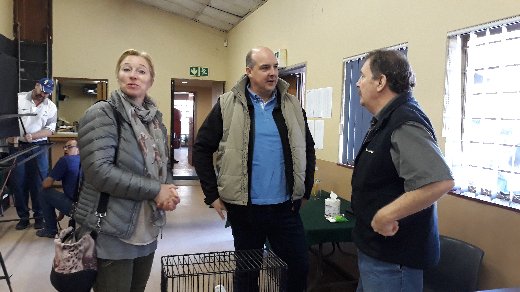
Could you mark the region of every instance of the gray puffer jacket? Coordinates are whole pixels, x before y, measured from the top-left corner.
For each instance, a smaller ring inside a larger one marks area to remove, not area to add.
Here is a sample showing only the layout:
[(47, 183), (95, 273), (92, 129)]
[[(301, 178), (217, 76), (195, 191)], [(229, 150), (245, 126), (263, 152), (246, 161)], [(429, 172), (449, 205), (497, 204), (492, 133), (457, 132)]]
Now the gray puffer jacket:
[[(100, 192), (110, 193), (106, 217), (102, 218), (99, 232), (125, 239), (133, 234), (142, 202), (154, 199), (160, 190), (161, 184), (158, 180), (152, 179), (144, 176), (144, 160), (133, 130), (119, 95), (113, 93), (108, 102), (99, 102), (90, 107), (80, 121), (78, 130), (81, 165), (84, 175), (84, 180), (80, 191), (80, 195), (75, 213), (75, 218), (78, 223), (91, 229), (96, 229), (97, 220), (96, 213)], [(109, 102), (120, 112), (121, 133), (118, 144), (118, 137), (117, 124), (113, 109)], [(160, 122), (166, 138), (166, 129), (162, 123), (162, 114), (158, 111), (156, 116)], [(114, 165), (114, 155), (119, 143), (117, 163)], [(168, 182), (172, 181), (171, 171), (169, 171)], [(154, 218), (159, 221), (165, 218)]]

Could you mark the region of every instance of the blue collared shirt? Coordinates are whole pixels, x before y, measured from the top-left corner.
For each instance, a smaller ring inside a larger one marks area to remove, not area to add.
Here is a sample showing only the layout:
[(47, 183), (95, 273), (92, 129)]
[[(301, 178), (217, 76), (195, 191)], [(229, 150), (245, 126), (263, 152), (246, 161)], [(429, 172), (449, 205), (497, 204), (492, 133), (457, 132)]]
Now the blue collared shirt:
[(247, 89), (254, 108), (254, 117), (255, 121), (254, 126), (254, 151), (252, 157), (251, 194), (252, 204), (263, 205), (277, 204), (287, 201), (289, 197), (286, 186), (285, 167), (282, 144), (278, 130), (272, 114), (273, 110), (276, 105), (276, 91), (274, 91), (270, 99), (266, 102), (259, 96), (248, 88)]

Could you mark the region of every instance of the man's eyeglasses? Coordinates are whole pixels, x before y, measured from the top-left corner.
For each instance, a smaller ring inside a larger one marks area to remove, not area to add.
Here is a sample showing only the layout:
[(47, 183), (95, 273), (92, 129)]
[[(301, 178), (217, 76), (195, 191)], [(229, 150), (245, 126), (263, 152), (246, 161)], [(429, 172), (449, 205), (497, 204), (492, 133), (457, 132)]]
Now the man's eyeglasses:
[(66, 145), (62, 147), (64, 148), (62, 149), (66, 150), (77, 147), (78, 146), (72, 145)]

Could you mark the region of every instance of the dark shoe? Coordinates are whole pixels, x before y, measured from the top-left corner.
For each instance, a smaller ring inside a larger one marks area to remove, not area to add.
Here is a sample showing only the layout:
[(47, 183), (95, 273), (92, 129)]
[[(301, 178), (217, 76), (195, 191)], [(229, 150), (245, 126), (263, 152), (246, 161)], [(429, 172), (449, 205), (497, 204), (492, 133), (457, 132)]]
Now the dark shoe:
[(43, 220), (41, 219), (35, 219), (35, 221), (34, 226), (33, 224), (34, 229), (42, 229), (43, 227)]
[(28, 228), (29, 224), (29, 220), (27, 219), (20, 219), (15, 228), (17, 230), (22, 230)]
[(173, 159), (173, 163), (175, 164), (180, 162), (179, 161), (175, 159)]
[(55, 238), (57, 232), (52, 231), (45, 229), (41, 229), (36, 232), (36, 235), (40, 237)]

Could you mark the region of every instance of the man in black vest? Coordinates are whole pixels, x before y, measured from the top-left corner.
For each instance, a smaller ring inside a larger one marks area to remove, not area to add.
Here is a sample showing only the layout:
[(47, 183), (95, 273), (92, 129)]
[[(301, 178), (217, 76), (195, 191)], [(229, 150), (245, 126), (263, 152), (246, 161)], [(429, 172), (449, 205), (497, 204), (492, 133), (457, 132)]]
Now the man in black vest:
[(422, 291), (423, 269), (436, 264), (439, 258), (439, 243), (435, 202), (455, 185), (450, 171), (437, 144), (433, 127), (413, 96), (411, 91), (415, 84), (415, 77), (406, 57), (400, 52), (393, 50), (378, 50), (369, 53), (361, 70), (361, 76), (357, 83), (360, 94), (360, 102), (374, 117), (371, 127), (356, 157), (352, 179), (352, 205), (356, 218), (356, 225), (353, 232), (353, 239), (358, 249), (358, 261), (360, 277), (357, 291)]

